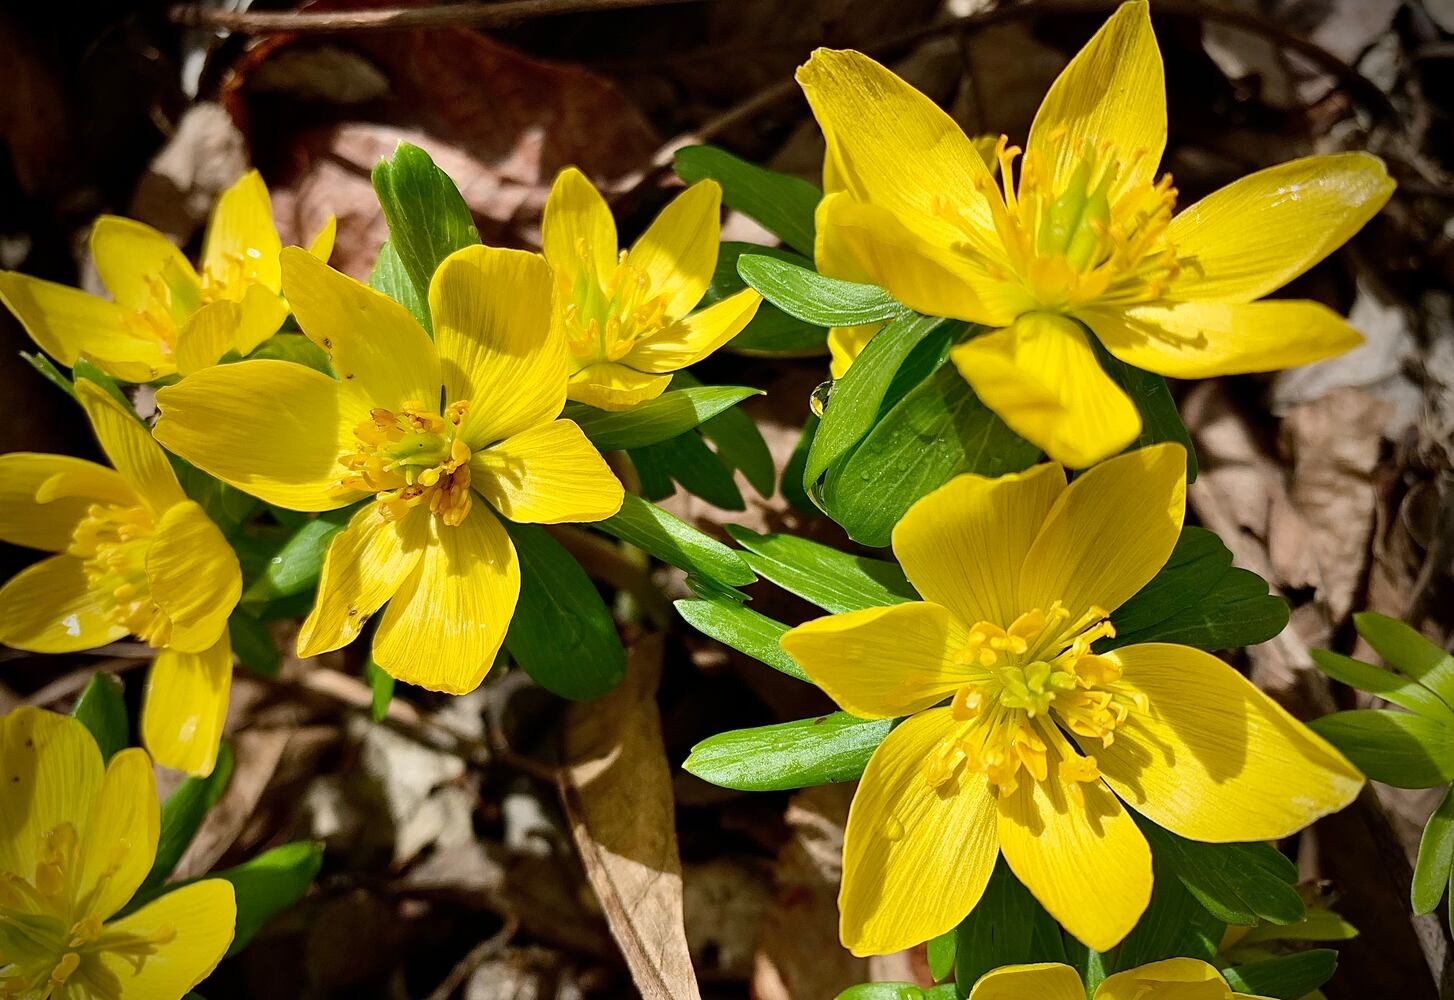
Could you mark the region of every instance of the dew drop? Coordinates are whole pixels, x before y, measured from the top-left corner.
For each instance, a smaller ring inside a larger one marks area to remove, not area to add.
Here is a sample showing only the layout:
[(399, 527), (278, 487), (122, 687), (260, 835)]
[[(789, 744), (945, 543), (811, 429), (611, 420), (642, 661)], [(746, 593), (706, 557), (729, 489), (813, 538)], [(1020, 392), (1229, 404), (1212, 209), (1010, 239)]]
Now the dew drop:
[(821, 418), (828, 403), (830, 395), (835, 382), (831, 379), (820, 384), (812, 391), (809, 402), (812, 411), (814, 415)]
[(886, 838), (891, 841), (897, 841), (902, 839), (905, 833), (905, 829), (903, 823), (896, 817), (890, 816), (884, 824), (883, 833)]

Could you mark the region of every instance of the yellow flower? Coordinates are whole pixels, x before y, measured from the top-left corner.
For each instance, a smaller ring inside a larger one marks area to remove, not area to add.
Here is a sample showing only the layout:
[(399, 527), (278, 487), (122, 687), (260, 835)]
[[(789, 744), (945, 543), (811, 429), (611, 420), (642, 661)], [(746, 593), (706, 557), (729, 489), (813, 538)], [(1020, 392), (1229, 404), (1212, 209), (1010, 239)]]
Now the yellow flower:
[(963, 474), (914, 504), (893, 532), (893, 550), (923, 600), (824, 617), (790, 630), (780, 644), (845, 711), (863, 718), (907, 717), (874, 752), (854, 799), (846, 831), (840, 934), (855, 954), (889, 953), (950, 930), (976, 905), (1001, 851), (1013, 872), (1063, 926), (1089, 947), (1107, 951), (1131, 929), (1147, 905), (1153, 879), (1149, 847), (1122, 803), (1180, 836), (1210, 843), (1282, 838), (1352, 801), (1364, 780), (1350, 763), (1231, 668), (1206, 652), (1178, 645), (1148, 642), (1097, 655), (1091, 644), (1114, 633), (1108, 617), (1162, 569), (1180, 533), (1184, 514), (1185, 452), (1178, 444), (1136, 450), (1093, 467), (1067, 487), (1063, 468), (1049, 463), (996, 479)]
[[(91, 232), (90, 245), (97, 272), (113, 299), (106, 300), (66, 286), (14, 272), (0, 272), (0, 298), (42, 350), (69, 367), (83, 356), (117, 379), (139, 383), (212, 365), (230, 350), (246, 355), (274, 333), (288, 314), (288, 305), (280, 296), (278, 255), (282, 245), (274, 226), (268, 192), (259, 174), (252, 170), (219, 197), (205, 235), (200, 276), (179, 249), (160, 232), (139, 222), (114, 216), (100, 216)], [(332, 249), (336, 222), (330, 217), (311, 244), (311, 251), (326, 260)]]
[(602, 196), (579, 170), (569, 167), (558, 175), (546, 202), (542, 227), (543, 253), (555, 276), (557, 305), (555, 321), (570, 352), (569, 398), (603, 409), (626, 410), (660, 395), (670, 381), (671, 373), (702, 360), (741, 331), (753, 317), (762, 299), (748, 288), (693, 314), (712, 280), (719, 249), (721, 189), (715, 181), (700, 181), (672, 200), (630, 249), (618, 252), (615, 222)]
[(234, 551), (200, 506), (185, 496), (164, 453), (135, 417), (92, 381), (77, 380), (77, 396), (113, 469), (69, 456), (23, 453), (0, 455), (0, 540), (57, 554), (33, 564), (0, 588), (0, 643), (36, 652), (63, 653), (94, 648), (132, 634), (158, 651), (149, 674), (142, 716), (143, 742), (161, 764), (198, 774), (209, 774), (214, 766), (228, 701), (232, 658), (226, 622), (241, 593), (241, 572)]
[(178, 1000), (212, 972), (233, 940), (236, 911), (233, 887), (223, 879), (207, 879), (174, 890), (119, 919), (111, 919), (128, 903), (150, 871), (155, 858), (160, 826), (158, 798), (150, 761), (141, 749), (122, 750), (106, 765), (91, 733), (76, 719), (32, 708), (21, 708), (0, 719), (0, 779), (6, 792), (0, 798), (0, 995), (9, 998), (85, 998), (89, 1000)]
[[(1112, 975), (1103, 981), (1093, 995), (1093, 1000), (1263, 1000), (1259, 997), (1233, 992), (1217, 969), (1204, 962), (1187, 958), (1173, 958)], [(968, 1000), (1085, 1000), (1087, 994), (1079, 974), (1069, 966), (1050, 963), (1001, 967), (983, 976), (972, 990)]]
[(1282, 369), (1338, 354), (1359, 344), (1360, 336), (1338, 315), (1313, 301), (1256, 301), (1308, 269), (1355, 233), (1385, 203), (1394, 186), (1378, 158), (1360, 153), (1307, 157), (1251, 174), (1174, 216), (1176, 194), (1169, 177), (1155, 178), (1166, 140), (1165, 89), (1161, 62), (1145, 2), (1125, 3), (1057, 78), (1034, 120), (1016, 177), (1017, 149), (1000, 140), (998, 183), (952, 118), (890, 71), (857, 52), (818, 50), (797, 74), (827, 141), (823, 200), (817, 212), (817, 267), (828, 276), (879, 284), (912, 309), (991, 327), (952, 350), (952, 359), (979, 397), (1019, 433), (1062, 463), (1082, 468), (1126, 447), (1140, 432), (1140, 417), (1130, 399), (1100, 368), (1087, 328), (1108, 352), (1132, 366), (1180, 379)]
[(480, 685), (502, 642), (519, 594), (520, 572), (514, 547), (495, 512), (515, 522), (596, 521), (615, 515), (624, 499), (622, 486), (576, 424), (560, 418), (568, 380), (565, 345), (551, 326), (551, 281), (548, 265), (536, 254), (474, 245), (443, 260), (428, 289), (434, 341), (403, 306), (293, 247), (282, 252), (282, 285), (303, 331), (330, 354), (337, 380), (306, 367), (278, 360), (251, 360), (206, 369), (156, 393), (161, 415), (154, 433), (167, 448), (220, 479), (275, 505), (303, 511), (329, 510), (372, 497), (333, 541), (325, 559), (316, 604), (297, 638), (300, 657), (341, 648), (356, 637), (367, 618), (388, 602), (372, 644), (375, 660), (397, 678), (443, 692), (464, 693)]

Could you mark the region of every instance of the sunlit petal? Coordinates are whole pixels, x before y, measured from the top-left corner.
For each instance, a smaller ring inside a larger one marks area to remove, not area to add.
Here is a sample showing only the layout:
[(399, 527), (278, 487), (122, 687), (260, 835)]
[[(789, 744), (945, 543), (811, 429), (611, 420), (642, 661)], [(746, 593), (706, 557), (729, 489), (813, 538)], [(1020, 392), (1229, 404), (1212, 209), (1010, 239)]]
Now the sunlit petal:
[(619, 512), (625, 494), (622, 485), (593, 444), (573, 421), (561, 419), (526, 430), (473, 455), (470, 464), (472, 486), (499, 512), (510, 521), (534, 523), (591, 522), (607, 518)]
[(221, 532), (197, 502), (186, 500), (168, 509), (157, 525), (155, 535), (147, 550), (145, 567), (151, 598), (174, 625), (167, 645), (181, 651), (195, 653), (211, 648), (227, 629), (227, 621), (241, 594), (241, 573), (236, 554)]
[(715, 268), (720, 242), (721, 187), (716, 181), (704, 180), (693, 184), (669, 203), (631, 247), (627, 257), (627, 264), (646, 275), (651, 295), (665, 295), (664, 312), (667, 317), (681, 317), (696, 307), (705, 293)]
[(160, 651), (149, 669), (142, 709), (141, 728), (144, 745), (159, 764), (197, 775), (209, 775), (215, 766), (227, 710), (232, 672), (232, 649), (225, 632), (211, 647), (198, 653), (186, 653), (170, 648)]
[(116, 624), (92, 592), (81, 559), (68, 555), (56, 555), (31, 565), (0, 587), (0, 643), (35, 652), (60, 653), (91, 649), (122, 638), (129, 630)]

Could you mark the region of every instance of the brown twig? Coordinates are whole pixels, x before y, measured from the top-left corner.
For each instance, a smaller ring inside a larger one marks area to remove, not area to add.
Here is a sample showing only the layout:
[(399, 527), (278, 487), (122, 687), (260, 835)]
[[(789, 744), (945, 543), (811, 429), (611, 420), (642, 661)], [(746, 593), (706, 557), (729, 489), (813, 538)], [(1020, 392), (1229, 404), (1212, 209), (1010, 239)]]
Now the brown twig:
[(192, 4), (179, 4), (169, 9), (169, 17), (175, 23), (190, 27), (221, 29), (243, 34), (300, 33), (336, 33), (450, 27), (498, 28), (528, 20), (569, 14), (601, 12), (655, 6), (707, 2), (711, 0), (503, 0), (497, 3), (472, 2), (412, 7), (389, 7), (366, 10), (307, 11), (229, 11)]
[(500, 952), (519, 931), (520, 923), (515, 917), (510, 916), (503, 927), (495, 934), (477, 944), (453, 967), (448, 975), (429, 996), (428, 1000), (450, 1000), (466, 982), (486, 961)]

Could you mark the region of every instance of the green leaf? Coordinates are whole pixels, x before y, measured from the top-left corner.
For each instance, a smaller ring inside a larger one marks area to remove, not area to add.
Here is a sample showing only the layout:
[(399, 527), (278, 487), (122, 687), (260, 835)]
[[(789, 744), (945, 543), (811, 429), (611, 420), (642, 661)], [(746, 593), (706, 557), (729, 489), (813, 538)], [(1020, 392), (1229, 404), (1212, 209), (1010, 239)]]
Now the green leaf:
[(1183, 838), (1132, 814), (1152, 848), (1157, 864), (1174, 875), (1210, 915), (1226, 924), (1252, 925), (1260, 920), (1285, 925), (1301, 919), (1306, 908), (1296, 888), (1298, 878), (1296, 867), (1273, 847), (1263, 843), (1209, 844)]
[(824, 277), (811, 270), (762, 254), (744, 254), (738, 258), (738, 271), (745, 282), (790, 316), (820, 327), (852, 326), (886, 321), (903, 313), (906, 308), (877, 286)]
[(690, 388), (675, 388), (631, 410), (617, 412), (600, 410), (578, 403), (567, 403), (563, 416), (574, 421), (600, 451), (640, 448), (676, 438), (749, 397), (762, 394), (761, 390), (737, 386), (697, 386)]
[(896, 982), (877, 982), (855, 985), (844, 990), (837, 995), (836, 1000), (957, 1000), (958, 994), (953, 984), (945, 984), (928, 988), (922, 988), (912, 983)]
[[(827, 353), (827, 329), (789, 316), (771, 303), (762, 301), (752, 320), (726, 346), (731, 352), (753, 356), (794, 357), (819, 356)], [(714, 273), (699, 308), (703, 308), (740, 291), (747, 287), (737, 271), (737, 261), (744, 253), (765, 255), (807, 268), (812, 268), (812, 261), (794, 252), (744, 242), (726, 241), (721, 244)]]
[(780, 638), (788, 630), (787, 626), (752, 610), (740, 602), (724, 596), (714, 596), (697, 599), (680, 599), (673, 603), (683, 619), (704, 634), (781, 672), (802, 681), (809, 681), (805, 672), (779, 645)]
[(227, 535), (233, 535), (237, 528), (261, 507), (260, 501), (238, 489), (222, 482), (190, 464), (174, 456), (170, 456), (172, 465), (179, 482), (187, 496), (201, 505), (209, 518)]
[(370, 654), (365, 661), (365, 676), (371, 691), (370, 717), (373, 722), (378, 723), (385, 719), (396, 688), (396, 679), (376, 663)]
[[(858, 543), (878, 547), (890, 545), (893, 528), (912, 504), (959, 473), (973, 472), (992, 477), (1027, 468), (1039, 457), (1040, 449), (1019, 437), (981, 403), (954, 367), (946, 364), (915, 387), (888, 411), (847, 459), (829, 468), (822, 489), (822, 506)], [(827, 413), (835, 411), (831, 401)]]
[(160, 825), (157, 849), (152, 867), (138, 893), (153, 899), (189, 847), (207, 814), (220, 799), (232, 774), (234, 760), (230, 745), (224, 742), (220, 745), (215, 766), (211, 774), (205, 777), (189, 776), (167, 797), (160, 810)]
[(1132, 449), (1169, 441), (1180, 443), (1187, 452), (1187, 483), (1196, 481), (1198, 466), (1195, 449), (1189, 433), (1181, 419), (1176, 403), (1164, 377), (1126, 364), (1107, 352), (1095, 337), (1089, 337), (1103, 368), (1131, 399), (1142, 417), (1142, 431), (1136, 442), (1131, 445)]
[(701, 435), (716, 446), (716, 454), (725, 464), (741, 472), (757, 492), (764, 497), (770, 497), (774, 491), (776, 472), (772, 455), (756, 423), (740, 408), (732, 407), (703, 422), (698, 429)]
[(1454, 786), (1446, 793), (1427, 823), (1423, 832), (1411, 884), (1411, 902), (1414, 914), (1422, 915), (1435, 911), (1449, 884), (1454, 866)]
[(1407, 624), (1385, 615), (1367, 611), (1353, 615), (1357, 631), (1385, 660), (1400, 672), (1414, 679), (1433, 692), (1447, 704), (1454, 705), (1454, 656), (1433, 643)]
[(302, 593), (316, 587), (328, 548), (334, 537), (345, 528), (355, 508), (330, 511), (304, 523), (272, 556), (263, 572), (252, 582), (243, 596), (242, 604), (259, 605), (275, 599)]
[(247, 356), (249, 360), (260, 359), (276, 359), (306, 366), (330, 377), (335, 377), (327, 352), (300, 333), (278, 333), (263, 342)]
[(798, 441), (782, 472), (780, 487), (783, 496), (794, 509), (805, 514), (816, 515), (820, 512), (804, 489), (804, 474), (807, 460), (819, 423), (818, 416), (808, 412), (805, 416), (805, 421)]
[(1367, 692), (1421, 715), (1439, 720), (1454, 727), (1454, 711), (1429, 689), (1394, 672), (1328, 650), (1314, 649), (1310, 651), (1315, 664), (1332, 678), (1359, 690)]
[(960, 994), (969, 995), (977, 981), (987, 972), (1000, 966), (1046, 962), (1065, 962), (1067, 957), (1058, 925), (1013, 874), (1001, 855), (979, 902), (957, 928), (958, 940), (956, 951), (955, 980)]
[(294, 905), (305, 895), (321, 867), (324, 846), (321, 842), (304, 841), (281, 845), (235, 867), (218, 872), (213, 876), (225, 879), (233, 885), (237, 903), (236, 934), (226, 954), (230, 957), (240, 952), (272, 916)]
[(86, 727), (95, 739), (104, 760), (109, 761), (112, 756), (130, 744), (129, 720), (124, 698), (124, 686), (120, 679), (110, 674), (102, 672), (93, 675), (74, 707), (72, 715)]
[(756, 581), (756, 576), (738, 553), (643, 499), (628, 492), (619, 513), (593, 526), (644, 550), (659, 559), (688, 572), (731, 587), (748, 585)]
[(69, 377), (59, 370), (49, 357), (39, 352), (28, 352), (20, 351), (20, 356), (30, 364), (41, 376), (64, 392), (74, 400), (76, 397), (74, 385)]
[(1279, 1000), (1300, 1000), (1319, 988), (1331, 978), (1337, 968), (1337, 952), (1327, 949), (1316, 949), (1222, 970), (1225, 978), (1234, 991)]
[(263, 623), (239, 605), (228, 618), (228, 630), (233, 652), (245, 667), (262, 676), (276, 677), (280, 666), (280, 656), (271, 634)]
[[(389, 240), (419, 300), (427, 303), (429, 285), (436, 268), (450, 253), (481, 242), (469, 209), (454, 183), (423, 150), (401, 141), (392, 158), (380, 161), (372, 171), (372, 181), (389, 229)], [(433, 329), (427, 321), (424, 328)]]
[(1178, 879), (1170, 876), (1166, 866), (1157, 856), (1154, 860), (1154, 879), (1151, 899), (1146, 910), (1130, 933), (1108, 956), (1108, 971), (1114, 973), (1171, 957), (1188, 957), (1209, 961), (1214, 959), (1226, 925), (1204, 909)]
[(1454, 730), (1426, 717), (1400, 711), (1367, 709), (1335, 713), (1312, 721), (1310, 727), (1341, 750), (1369, 778), (1402, 788), (1430, 787), (1454, 779)]
[(504, 522), (517, 551), (521, 573), (521, 587), (518, 601), (505, 641), (510, 654), (537, 684), (562, 697), (578, 700), (597, 698), (614, 688), (625, 674), (625, 653), (613, 620), (594, 584), (564, 548), (542, 527)]
[(860, 777), (875, 749), (891, 731), (895, 720), (864, 720), (839, 711), (829, 715), (774, 725), (731, 731), (712, 736), (694, 746), (682, 767), (695, 776), (722, 787), (746, 791), (769, 791), (791, 789), (854, 780)]
[(917, 600), (918, 596), (897, 564), (877, 559), (845, 553), (810, 540), (783, 534), (763, 535), (738, 525), (726, 525), (726, 531), (749, 552), (742, 557), (754, 571), (784, 589), (832, 613), (838, 613)]
[(370, 287), (386, 295), (405, 307), (424, 329), (431, 330), (431, 320), (427, 299), (413, 283), (392, 241), (386, 239), (381, 247), (368, 281)]
[(104, 372), (85, 357), (77, 358), (72, 370), (72, 378), (77, 381), (84, 379), (93, 382), (104, 390), (130, 414), (140, 420), (131, 402), (112, 377)]
[(800, 178), (754, 165), (720, 148), (708, 145), (684, 147), (676, 152), (673, 167), (678, 176), (689, 184), (705, 179), (713, 179), (721, 185), (724, 204), (752, 218), (788, 245), (809, 257), (813, 257), (815, 238), (814, 213), (823, 193), (814, 185)]
[(952, 975), (954, 971), (958, 939), (957, 928), (949, 930), (926, 943), (926, 956), (932, 978), (937, 982), (941, 982)]
[[(663, 442), (638, 449), (631, 449), (630, 453), (639, 470), (642, 462), (656, 466), (677, 482), (688, 492), (723, 510), (744, 510), (745, 503), (731, 470), (723, 460), (709, 448), (698, 434), (689, 432)], [(650, 499), (658, 500), (669, 494), (645, 489), (648, 474), (642, 473), (644, 491)]]
[(1315, 908), (1307, 910), (1302, 920), (1283, 926), (1263, 924), (1250, 928), (1234, 947), (1240, 950), (1246, 946), (1268, 942), (1313, 941), (1321, 942), (1350, 940), (1358, 936), (1359, 931), (1332, 910)]

